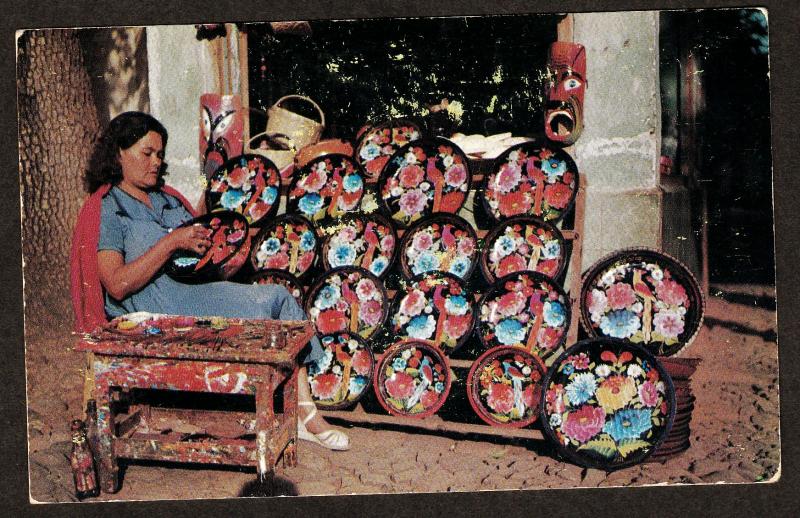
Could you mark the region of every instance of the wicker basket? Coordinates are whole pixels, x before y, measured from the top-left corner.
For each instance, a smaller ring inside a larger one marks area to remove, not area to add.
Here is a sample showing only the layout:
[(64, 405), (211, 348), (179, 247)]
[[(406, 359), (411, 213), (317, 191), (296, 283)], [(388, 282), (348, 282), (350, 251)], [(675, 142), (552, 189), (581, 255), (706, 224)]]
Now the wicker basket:
[[(265, 132), (270, 135), (280, 134), (288, 136), (296, 149), (300, 149), (319, 140), (325, 125), (325, 116), (319, 105), (309, 98), (301, 95), (288, 95), (281, 98), (267, 110), (268, 116)], [(299, 99), (310, 103), (317, 111), (320, 117), (319, 122), (282, 107), (281, 103), (289, 99)]]

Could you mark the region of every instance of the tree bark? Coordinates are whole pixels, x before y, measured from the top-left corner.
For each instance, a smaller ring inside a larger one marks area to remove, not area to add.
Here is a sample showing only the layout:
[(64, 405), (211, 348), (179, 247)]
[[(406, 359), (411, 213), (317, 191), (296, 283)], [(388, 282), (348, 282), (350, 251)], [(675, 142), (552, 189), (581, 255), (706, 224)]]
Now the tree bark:
[(81, 204), (85, 197), (82, 178), (100, 130), (97, 109), (92, 94), (90, 78), (84, 65), (77, 30), (28, 30), (18, 38), (17, 84), (18, 89), (20, 174), (22, 210), (22, 239), (26, 332), (27, 336), (41, 336), (72, 327), (73, 316), (69, 294), (69, 256), (72, 230)]

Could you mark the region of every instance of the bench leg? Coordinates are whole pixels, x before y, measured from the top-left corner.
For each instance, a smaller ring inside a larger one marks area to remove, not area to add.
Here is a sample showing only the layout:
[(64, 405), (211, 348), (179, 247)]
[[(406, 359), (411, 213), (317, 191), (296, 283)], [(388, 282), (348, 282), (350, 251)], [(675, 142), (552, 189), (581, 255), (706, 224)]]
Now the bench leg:
[(104, 493), (116, 493), (119, 489), (119, 467), (113, 451), (113, 419), (110, 402), (110, 386), (98, 383), (95, 388), (95, 394), (97, 406), (96, 425), (97, 423), (96, 464), (99, 472), (100, 484)]
[(283, 391), (284, 409), (284, 420), (289, 423), (289, 442), (284, 452), (284, 466), (297, 467), (297, 422), (298, 416), (297, 412), (298, 394), (298, 370), (294, 369), (288, 380), (284, 385)]
[(259, 474), (262, 478), (274, 472), (276, 457), (274, 449), (275, 443), (275, 434), (278, 423), (275, 415), (273, 391), (275, 390), (273, 370), (266, 366), (267, 371), (263, 381), (258, 384), (256, 391), (256, 426), (258, 469)]

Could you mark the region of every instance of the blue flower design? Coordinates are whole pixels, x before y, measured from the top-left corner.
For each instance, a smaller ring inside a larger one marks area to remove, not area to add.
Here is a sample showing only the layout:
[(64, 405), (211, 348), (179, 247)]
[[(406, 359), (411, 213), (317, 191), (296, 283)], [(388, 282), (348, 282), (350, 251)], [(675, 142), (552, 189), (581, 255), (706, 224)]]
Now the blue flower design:
[(464, 296), (460, 295), (453, 295), (448, 298), (445, 302), (445, 308), (448, 313), (455, 315), (464, 315), (468, 312), (469, 308), (469, 304), (467, 300)]
[(647, 409), (623, 409), (614, 414), (613, 418), (604, 424), (603, 431), (607, 433), (617, 442), (626, 439), (636, 439), (651, 429), (652, 425), (650, 411)]
[(310, 362), (308, 366), (308, 372), (309, 378), (317, 374), (325, 372), (331, 364), (333, 356), (333, 352), (329, 348), (325, 348), (323, 351), (322, 357), (315, 361)]
[(397, 357), (393, 360), (392, 364), (392, 368), (396, 371), (401, 371), (405, 369), (406, 367), (406, 360), (401, 357)]
[(546, 324), (552, 327), (556, 327), (560, 326), (565, 322), (566, 314), (564, 306), (560, 303), (556, 301), (547, 301), (544, 305), (543, 312), (544, 320)]
[(363, 188), (363, 183), (362, 179), (360, 175), (354, 173), (346, 176), (343, 181), (343, 187), (346, 192), (351, 193), (355, 192)]
[(278, 190), (272, 186), (265, 189), (262, 193), (261, 199), (268, 205), (273, 205), (277, 198), (278, 194)]
[(495, 331), (498, 341), (505, 345), (511, 345), (522, 342), (525, 338), (525, 328), (518, 320), (511, 318), (500, 321), (496, 326)]
[(319, 194), (315, 193), (310, 193), (303, 196), (299, 201), (298, 205), (300, 209), (303, 213), (307, 215), (312, 216), (318, 212), (322, 207), (323, 201)]
[(542, 251), (542, 256), (546, 259), (550, 259), (557, 258), (560, 253), (560, 245), (558, 241), (551, 241), (546, 243)]
[(632, 312), (624, 309), (612, 311), (602, 317), (600, 324), (601, 329), (605, 335), (617, 338), (627, 338), (633, 335), (640, 327), (641, 323), (638, 317)]
[(406, 331), (411, 338), (423, 339), (427, 339), (431, 337), (435, 330), (436, 322), (432, 315), (420, 315), (411, 319), (406, 328)]
[(307, 230), (301, 234), (299, 246), (300, 250), (305, 252), (313, 249), (316, 244), (316, 239), (313, 232), (309, 230)]
[(173, 263), (177, 266), (182, 268), (192, 266), (198, 263), (200, 259), (196, 257), (179, 257), (175, 259), (174, 258)]
[(412, 266), (412, 271), (416, 274), (438, 269), (440, 262), (437, 256), (430, 252), (422, 252)]
[(315, 300), (314, 305), (321, 310), (327, 309), (334, 306), (338, 301), (341, 295), (338, 287), (327, 283), (320, 291)]
[(569, 376), (570, 375), (574, 372), (574, 366), (571, 364), (565, 364), (562, 369), (562, 371), (565, 375)]
[(508, 236), (504, 235), (499, 237), (494, 246), (494, 250), (502, 257), (506, 256), (513, 252), (516, 248), (515, 240)]
[(380, 155), (380, 148), (376, 143), (370, 142), (361, 149), (359, 154), (362, 159), (366, 161), (372, 160)]
[(333, 246), (328, 253), (328, 260), (332, 268), (333, 267), (344, 266), (353, 264), (356, 258), (356, 250), (352, 245), (343, 243)]
[(449, 272), (453, 274), (463, 278), (467, 273), (470, 267), (471, 263), (470, 259), (463, 257), (456, 257), (450, 265)]
[(271, 237), (262, 244), (261, 249), (268, 255), (273, 255), (278, 252), (281, 246), (280, 242), (277, 238)]
[(444, 383), (442, 382), (438, 382), (434, 384), (434, 389), (436, 393), (442, 393), (444, 390)]
[(569, 399), (571, 405), (573, 406), (582, 404), (593, 396), (597, 387), (594, 375), (590, 373), (583, 373), (578, 375), (565, 387), (565, 391)]
[(220, 200), (221, 205), (225, 208), (231, 210), (235, 209), (243, 203), (245, 199), (245, 194), (242, 190), (238, 189), (229, 189), (223, 193)]
[(548, 158), (543, 162), (544, 168), (544, 172), (547, 176), (547, 181), (550, 183), (554, 183), (566, 172), (567, 168), (566, 162), (559, 160), (555, 158)]
[(646, 372), (648, 372), (650, 369), (649, 363), (645, 360), (642, 360), (641, 365), (642, 369)]
[(349, 392), (351, 396), (356, 396), (360, 394), (364, 389), (367, 385), (367, 378), (363, 376), (355, 376), (350, 378), (349, 387)]
[(388, 265), (388, 261), (384, 256), (380, 256), (375, 258), (371, 264), (370, 263), (369, 269), (373, 274), (378, 275), (384, 272), (384, 271)]

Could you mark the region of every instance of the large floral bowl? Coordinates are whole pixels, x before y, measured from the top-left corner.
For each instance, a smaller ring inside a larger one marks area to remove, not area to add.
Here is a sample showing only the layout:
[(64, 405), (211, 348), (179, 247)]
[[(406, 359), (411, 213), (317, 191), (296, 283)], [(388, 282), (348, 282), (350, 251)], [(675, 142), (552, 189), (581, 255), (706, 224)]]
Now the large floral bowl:
[(398, 225), (405, 227), (426, 216), (437, 212), (457, 213), (464, 204), (471, 185), (471, 177), (466, 155), (452, 141), (439, 137), (431, 139), (423, 139), (410, 143), (399, 149), (385, 166), (379, 179), (378, 196), (383, 209)]
[(257, 227), (277, 212), (280, 201), (281, 178), (275, 165), (268, 159), (256, 154), (245, 154), (229, 160), (216, 170), (209, 180), (206, 190), (206, 204), (209, 211), (230, 210), (244, 215), (251, 226)]
[(359, 266), (382, 278), (387, 274), (394, 260), (397, 243), (397, 236), (392, 223), (378, 213), (348, 215), (338, 222), (326, 227), (321, 231), (325, 234), (322, 249), (322, 261), (326, 269), (344, 266)]
[(287, 213), (300, 214), (318, 225), (328, 223), (347, 213), (358, 211), (365, 187), (361, 171), (352, 158), (341, 154), (331, 154), (318, 157), (307, 163), (293, 178), (287, 198)]
[(211, 231), (210, 237), (211, 245), (203, 255), (186, 250), (175, 252), (165, 264), (164, 269), (167, 274), (176, 279), (185, 282), (204, 282), (228, 279), (236, 273), (246, 261), (250, 246), (249, 228), (246, 219), (239, 214), (231, 211), (220, 211), (199, 216), (183, 224), (178, 228), (196, 225), (201, 226)]
[(363, 268), (355, 267), (340, 267), (329, 271), (318, 278), (308, 293), (306, 304), (306, 312), (320, 336), (341, 332), (356, 334), (365, 339), (369, 339), (379, 331), (388, 313), (388, 301), (384, 286), (378, 278)]
[(308, 364), (308, 380), (312, 397), (317, 406), (332, 410), (346, 408), (356, 403), (365, 393), (372, 380), (375, 362), (372, 352), (366, 343), (357, 335), (345, 332), (321, 337), (323, 352), (322, 358)]
[(420, 274), (433, 271), (440, 271), (454, 274), (463, 279), (469, 279), (478, 261), (477, 236), (471, 225), (461, 217), (449, 214), (435, 214), (418, 222), (403, 235), (399, 250), (399, 256), (402, 274), (408, 279)]
[(375, 126), (368, 127), (358, 138), (355, 150), (355, 157), (368, 178), (378, 178), (385, 165), (396, 151), (410, 142), (420, 139), (422, 135), (419, 127), (413, 122), (403, 119), (394, 119)]
[(661, 356), (669, 356), (677, 353), (691, 342), (699, 330), (703, 319), (704, 302), (700, 286), (688, 269), (672, 257), (654, 250), (640, 248), (621, 250), (608, 255), (594, 264), (583, 277), (581, 295), (581, 321), (585, 330), (592, 336), (606, 336), (640, 344), (653, 354)]
[(520, 348), (500, 346), (486, 351), (473, 364), (467, 378), (467, 393), (470, 404), (480, 419), (493, 426), (522, 428), (530, 425), (538, 418), (541, 395), (541, 384), (547, 369), (538, 357)]
[(430, 272), (414, 277), (404, 290), (399, 290), (394, 299), (389, 319), (392, 333), (397, 339), (414, 339), (431, 341), (446, 354), (450, 354), (462, 346), (471, 334), (475, 319), (475, 314), (472, 294), (467, 290), (463, 281), (455, 275), (439, 272)]
[(669, 433), (675, 414), (675, 395), (671, 379), (655, 357), (639, 346), (614, 339), (600, 338), (582, 341), (565, 351), (552, 365), (543, 384), (545, 392), (544, 403), (541, 410), (541, 420), (545, 436), (555, 444), (563, 456), (579, 465), (599, 469), (612, 470), (639, 463), (656, 450)]
[(303, 307), (305, 292), (303, 285), (298, 281), (296, 277), (284, 270), (276, 269), (265, 269), (252, 274), (249, 279), (250, 284), (270, 284), (283, 286), (297, 302), (300, 307)]
[(524, 271), (511, 274), (497, 280), (484, 295), (479, 303), (479, 313), (476, 328), (479, 337), (487, 349), (502, 345), (522, 348), (544, 360), (550, 356), (565, 343), (571, 320), (571, 309), (569, 299), (562, 287), (541, 273)]
[(553, 225), (532, 217), (525, 216), (512, 218), (495, 226), (486, 237), (484, 249), (481, 256), (481, 266), (484, 276), (490, 284), (498, 278), (519, 271), (536, 271), (554, 279), (559, 278), (567, 262), (565, 241), (560, 231)]
[(297, 277), (305, 276), (314, 263), (318, 253), (319, 241), (313, 225), (303, 217), (294, 215), (283, 215), (261, 229), (255, 238), (250, 257), (251, 263), (255, 272), (267, 269), (276, 269), (285, 271)]
[(516, 216), (523, 215), (535, 216), (545, 221), (557, 222), (567, 214), (573, 205), (579, 185), (578, 170), (573, 160), (565, 151), (543, 147), (533, 142), (526, 142), (509, 148), (495, 160), (491, 173), (487, 175), (482, 197), (484, 208), (489, 216), (497, 221)]
[(452, 382), (449, 363), (445, 355), (435, 346), (429, 342), (413, 340), (397, 342), (389, 348), (379, 361), (374, 378), (374, 389), (380, 404), (390, 414), (403, 417), (423, 418), (432, 415), (441, 408), (447, 398)]

